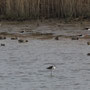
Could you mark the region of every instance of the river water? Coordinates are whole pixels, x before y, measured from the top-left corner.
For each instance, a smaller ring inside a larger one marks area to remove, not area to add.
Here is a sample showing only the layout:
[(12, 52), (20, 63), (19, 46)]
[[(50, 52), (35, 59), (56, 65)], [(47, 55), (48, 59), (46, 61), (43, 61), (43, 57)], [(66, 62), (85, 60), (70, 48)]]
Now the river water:
[[(53, 39), (48, 40), (44, 40), (34, 39), (28, 38), (29, 42), (25, 43), (18, 43), (18, 41), (16, 40), (12, 40), (9, 38), (5, 39), (7, 40), (0, 40), (0, 44), (4, 42), (5, 46), (0, 46), (0, 90), (90, 90), (90, 57), (86, 55), (88, 54), (86, 53), (90, 53), (90, 46), (87, 45), (87, 40), (82, 39), (80, 40), (75, 40), (67, 39), (63, 38), (58, 41), (57, 41)], [(50, 76), (50, 70), (47, 70), (46, 68), (51, 65), (55, 65), (56, 67), (56, 68), (53, 72), (53, 76)]]

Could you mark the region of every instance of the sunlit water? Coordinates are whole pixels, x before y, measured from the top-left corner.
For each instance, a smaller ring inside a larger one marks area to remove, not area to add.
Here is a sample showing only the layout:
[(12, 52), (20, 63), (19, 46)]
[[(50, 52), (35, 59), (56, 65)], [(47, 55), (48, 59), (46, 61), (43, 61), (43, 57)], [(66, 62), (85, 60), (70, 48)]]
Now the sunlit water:
[[(0, 44), (5, 42), (5, 46), (0, 46), (0, 90), (90, 90), (90, 57), (86, 55), (89, 51), (90, 53), (90, 46), (87, 45), (85, 40), (72, 41), (69, 39), (62, 39), (58, 41), (53, 40), (43, 40), (29, 39), (29, 42), (27, 43), (18, 43), (18, 41), (16, 40), (10, 40), (10, 38), (9, 38), (5, 40), (0, 40)], [(50, 71), (46, 69), (49, 65), (53, 65), (53, 64), (56, 66), (56, 70), (53, 71), (53, 75), (51, 78), (50, 74)]]

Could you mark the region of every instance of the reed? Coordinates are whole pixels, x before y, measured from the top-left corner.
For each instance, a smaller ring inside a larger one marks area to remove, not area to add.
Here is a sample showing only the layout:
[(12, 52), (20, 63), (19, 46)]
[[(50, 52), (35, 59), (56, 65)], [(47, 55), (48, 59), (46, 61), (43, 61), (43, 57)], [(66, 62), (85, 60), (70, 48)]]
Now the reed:
[(0, 0), (0, 17), (2, 18), (3, 15), (5, 17), (3, 18), (12, 19), (33, 19), (48, 18), (70, 18), (68, 17), (73, 18), (81, 17), (84, 18), (90, 18), (90, 0)]

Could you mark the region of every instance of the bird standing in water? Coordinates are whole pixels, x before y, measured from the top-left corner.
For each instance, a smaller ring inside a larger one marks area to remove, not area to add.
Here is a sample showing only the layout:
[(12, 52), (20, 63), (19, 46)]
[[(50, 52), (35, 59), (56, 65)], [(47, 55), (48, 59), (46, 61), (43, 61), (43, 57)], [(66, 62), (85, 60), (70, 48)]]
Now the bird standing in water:
[(52, 65), (52, 66), (47, 67), (46, 69), (51, 70), (51, 75), (52, 77), (52, 72), (56, 67)]

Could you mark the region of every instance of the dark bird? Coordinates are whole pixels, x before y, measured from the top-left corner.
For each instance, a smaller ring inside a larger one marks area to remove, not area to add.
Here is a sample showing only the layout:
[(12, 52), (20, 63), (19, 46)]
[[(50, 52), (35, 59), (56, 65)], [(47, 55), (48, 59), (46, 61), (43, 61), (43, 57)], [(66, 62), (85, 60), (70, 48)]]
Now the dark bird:
[(87, 56), (90, 56), (90, 53), (87, 53)]
[(56, 35), (55, 40), (59, 40), (59, 36), (57, 36)]
[(29, 41), (27, 40), (19, 39), (18, 42), (20, 43), (24, 43)]
[(90, 31), (90, 28), (87, 27), (83, 29), (88, 30)]
[(51, 70), (51, 75), (52, 77), (52, 72), (56, 67), (52, 65), (52, 66), (47, 67), (46, 69)]
[(1, 46), (5, 46), (5, 44), (1, 44)]
[(55, 69), (57, 67), (53, 66), (49, 66), (49, 67), (46, 68), (48, 69)]
[(84, 35), (80, 34), (78, 35), (76, 35), (82, 37)]
[(11, 40), (17, 40), (19, 38), (15, 37), (12, 37)]
[(24, 41), (27, 42), (28, 42), (28, 40)]
[(20, 31), (20, 33), (24, 33), (26, 31)]
[(79, 37), (84, 37), (86, 35), (79, 34), (81, 35), (76, 35)]
[(79, 38), (74, 36), (73, 35), (72, 40), (79, 40)]
[(19, 43), (23, 43), (25, 41), (21, 39), (18, 40)]
[(0, 36), (0, 40), (3, 40), (7, 38), (5, 37)]
[(6, 37), (3, 37), (3, 39), (6, 39)]
[(90, 42), (87, 42), (87, 45), (90, 45)]

